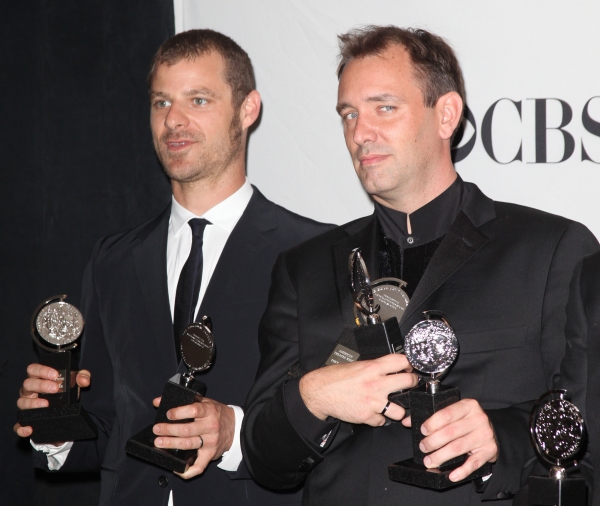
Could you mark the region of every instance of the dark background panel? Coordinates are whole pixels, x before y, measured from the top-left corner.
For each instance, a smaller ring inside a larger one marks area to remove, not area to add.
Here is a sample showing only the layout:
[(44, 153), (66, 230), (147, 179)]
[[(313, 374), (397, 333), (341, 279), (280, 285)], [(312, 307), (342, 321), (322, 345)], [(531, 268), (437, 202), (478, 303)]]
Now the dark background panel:
[(35, 352), (28, 329), (32, 311), (46, 297), (60, 293), (68, 294), (70, 303), (79, 304), (81, 275), (95, 241), (103, 235), (126, 229), (160, 212), (170, 200), (169, 184), (157, 161), (151, 143), (146, 77), (152, 55), (163, 41), (174, 33), (172, 0), (35, 0), (4, 3), (0, 20), (0, 158), (2, 165), (2, 183), (0, 187), (0, 261), (2, 344), (0, 351), (0, 486), (2, 504), (86, 505), (97, 503), (98, 483), (97, 475), (66, 475), (32, 470), (29, 442), (20, 440), (11, 430), (16, 420), (16, 398), (28, 364), (34, 360)]

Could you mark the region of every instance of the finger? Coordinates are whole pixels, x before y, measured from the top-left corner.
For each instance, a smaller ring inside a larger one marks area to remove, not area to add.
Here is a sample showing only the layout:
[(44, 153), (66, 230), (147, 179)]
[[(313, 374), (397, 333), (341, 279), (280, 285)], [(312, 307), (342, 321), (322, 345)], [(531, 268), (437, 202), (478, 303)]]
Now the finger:
[(403, 426), (407, 427), (411, 427), (412, 425), (412, 423), (410, 415), (409, 416), (403, 419), (401, 423), (402, 423)]
[(154, 443), (157, 447), (161, 448), (180, 449), (186, 450), (195, 449), (199, 449), (203, 443), (201, 436), (185, 437), (170, 437), (160, 436), (155, 439)]
[(477, 402), (471, 399), (463, 399), (444, 408), (434, 414), (422, 424), (421, 429), (422, 434), (426, 436), (433, 433), (454, 422), (466, 416), (473, 407), (473, 403), (479, 406)]
[(161, 401), (161, 397), (156, 397), (158, 398), (153, 399), (152, 403), (154, 407), (159, 407), (160, 401)]
[(451, 482), (457, 482), (466, 479), (468, 476), (488, 462), (489, 460), (483, 452), (478, 452), (469, 456), (463, 465), (459, 467), (450, 473), (449, 478)]
[(34, 378), (34, 377), (51, 380), (55, 380), (59, 377), (58, 371), (50, 367), (40, 364), (34, 363), (36, 364), (30, 364), (27, 368), (27, 372), (29, 377)]
[(40, 408), (48, 408), (49, 404), (48, 400), (41, 398), (37, 398), (20, 397), (17, 401), (17, 407), (21, 410), (33, 409)]
[(24, 380), (22, 388), (20, 394), (25, 397), (30, 396), (33, 394), (44, 393), (48, 394), (57, 393), (59, 389), (59, 385), (54, 381), (44, 379), (36, 378), (29, 378)]
[(189, 418), (198, 419), (204, 418), (209, 416), (209, 411), (212, 412), (207, 403), (197, 403), (181, 406), (174, 408), (170, 409), (167, 413), (168, 419), (173, 420), (180, 420)]
[(412, 367), (404, 354), (389, 354), (372, 361), (379, 363), (382, 369), (382, 374), (390, 374), (395, 373), (406, 370), (412, 370)]
[(76, 380), (78, 386), (82, 388), (86, 388), (90, 385), (91, 381), (91, 373), (87, 370), (81, 370), (77, 373)]
[(397, 405), (393, 403), (390, 403), (387, 409), (383, 414), (388, 418), (396, 421), (400, 421), (405, 415), (406, 411), (402, 407)]
[(204, 423), (201, 420), (188, 423), (163, 423), (155, 424), (153, 428), (154, 434), (161, 436), (190, 437), (204, 435), (206, 444), (206, 436), (209, 434), (218, 434), (218, 428), (216, 432), (212, 425)]
[(387, 376), (381, 380), (381, 386), (387, 394), (401, 390), (403, 390), (415, 387), (418, 383), (419, 379), (418, 375), (411, 373), (398, 373), (396, 374), (387, 375)]
[(21, 437), (28, 437), (32, 435), (33, 429), (29, 426), (22, 426), (18, 423), (14, 425), (13, 430)]
[[(474, 447), (473, 440), (470, 436), (465, 436), (452, 441), (443, 447), (427, 455), (424, 459), (424, 465), (429, 468), (435, 468), (439, 467), (448, 461), (456, 457), (467, 454)], [(423, 445), (421, 441), (419, 447), (423, 452)]]
[[(439, 449), (455, 441), (472, 433), (480, 427), (472, 424), (472, 420), (462, 419), (458, 421), (447, 425), (425, 437), (421, 442), (419, 446), (424, 453), (429, 453)], [(478, 446), (485, 441), (480, 440), (477, 445)], [(474, 448), (468, 448), (468, 452)]]
[(189, 467), (187, 471), (183, 473), (174, 473), (184, 479), (189, 479), (203, 473), (210, 462), (212, 460), (208, 452), (198, 451), (198, 456), (195, 461), (193, 465)]

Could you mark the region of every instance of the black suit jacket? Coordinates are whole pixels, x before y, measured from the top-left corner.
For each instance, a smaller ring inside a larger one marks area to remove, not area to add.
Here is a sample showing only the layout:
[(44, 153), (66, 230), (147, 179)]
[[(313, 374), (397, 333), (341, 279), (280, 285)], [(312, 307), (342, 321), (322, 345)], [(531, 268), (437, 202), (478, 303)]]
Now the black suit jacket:
[[(186, 504), (291, 504), (300, 502), (299, 494), (275, 494), (255, 484), (241, 465), (237, 473), (228, 473), (216, 467), (218, 462), (211, 463), (203, 475), (186, 482), (173, 474), (127, 455), (124, 450), (127, 439), (154, 421), (156, 412), (150, 401), (162, 393), (165, 382), (178, 371), (168, 296), (166, 268), (166, 248), (170, 207), (158, 217), (128, 232), (103, 239), (96, 246), (84, 277), (82, 310), (86, 322), (80, 366), (92, 372), (91, 387), (82, 394), (82, 404), (99, 426), (98, 440), (75, 442), (62, 471), (102, 470), (100, 505), (166, 505), (170, 489), (174, 492), (175, 506)], [(250, 202), (231, 234), (221, 255), (202, 302), (199, 314), (211, 316), (216, 347), (216, 359), (211, 370), (196, 377), (208, 385), (207, 396), (223, 403), (244, 406), (245, 398), (254, 379), (259, 358), (257, 339), (258, 322), (266, 306), (270, 272), (278, 253), (332, 227), (296, 215), (269, 201), (255, 188)], [(158, 486), (161, 475), (169, 479), (166, 487)], [(41, 455), (40, 464), (45, 465), (45, 457)]]
[(378, 272), (379, 227), (375, 216), (363, 218), (333, 230), (281, 255), (274, 269), (268, 307), (258, 332), (262, 355), (257, 380), (248, 397), (242, 442), (250, 472), (260, 483), (282, 489), (306, 481), (303, 504), (445, 505), (464, 506), (492, 498), (508, 504), (510, 496), (518, 490), (522, 469), (535, 459), (528, 437), (528, 419), (533, 400), (551, 387), (564, 353), (564, 323), (569, 281), (576, 262), (599, 247), (597, 241), (584, 226), (566, 219), (521, 206), (490, 201), (473, 185), (467, 183), (464, 207), (431, 260), (400, 323), (403, 336), (423, 317), (421, 311), (435, 309), (445, 312), (457, 333), (461, 353), (443, 383), (459, 387), (463, 398), (476, 398), (489, 415), (498, 439), (499, 457), (483, 496), (469, 483), (440, 493), (389, 481), (387, 465), (412, 456), (410, 431), (397, 423), (378, 428), (342, 423), (331, 445), (322, 454), (303, 432), (298, 420), (308, 415), (291, 402), (297, 380), (286, 374), (294, 363), (307, 372), (321, 366), (345, 326), (353, 326), (352, 301), (348, 283), (347, 261), (352, 248), (361, 247), (371, 273)]

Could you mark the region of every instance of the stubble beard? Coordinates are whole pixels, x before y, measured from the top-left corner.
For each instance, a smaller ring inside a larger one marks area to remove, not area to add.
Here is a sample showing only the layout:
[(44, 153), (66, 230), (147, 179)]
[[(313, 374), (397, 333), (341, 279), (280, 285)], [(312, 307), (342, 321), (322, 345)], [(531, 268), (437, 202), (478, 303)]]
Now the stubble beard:
[[(228, 139), (221, 139), (207, 147), (205, 136), (201, 133), (188, 132), (166, 133), (161, 136), (160, 140), (153, 138), (155, 150), (165, 173), (171, 180), (183, 183), (191, 183), (206, 179), (217, 179), (223, 173), (242, 152), (244, 148), (242, 140), (243, 132), (240, 119), (236, 115), (230, 123)], [(190, 153), (168, 153), (166, 143), (172, 138), (190, 140), (195, 143), (196, 149), (200, 148), (200, 152), (195, 160), (188, 160)]]

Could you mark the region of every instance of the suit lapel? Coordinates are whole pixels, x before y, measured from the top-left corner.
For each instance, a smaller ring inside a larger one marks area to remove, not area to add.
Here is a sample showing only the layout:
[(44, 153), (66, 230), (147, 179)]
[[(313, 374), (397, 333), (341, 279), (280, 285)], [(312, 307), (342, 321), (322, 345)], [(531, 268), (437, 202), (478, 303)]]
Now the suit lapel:
[(344, 325), (353, 325), (355, 319), (353, 310), (354, 304), (350, 286), (349, 267), (349, 256), (353, 249), (360, 247), (372, 282), (379, 277), (379, 250), (380, 234), (377, 218), (373, 215), (357, 223), (353, 222), (347, 230), (350, 235), (346, 238), (334, 244), (332, 250), (338, 299)]
[(226, 318), (231, 301), (236, 295), (236, 291), (240, 286), (239, 280), (248, 275), (247, 269), (251, 267), (260, 256), (262, 251), (268, 247), (270, 243), (265, 236), (265, 232), (277, 228), (277, 223), (275, 205), (267, 200), (255, 187), (253, 195), (241, 217), (231, 233), (221, 254), (209, 283), (198, 312), (197, 318), (207, 315), (216, 320), (221, 318), (214, 312), (224, 311)]
[(452, 226), (437, 249), (427, 267), (400, 322), (401, 325), (455, 272), (490, 240), (483, 233), (479, 231), (462, 210), (458, 215)]
[[(146, 310), (146, 316), (153, 331), (153, 335), (161, 354), (174, 364), (176, 364), (176, 360), (172, 320), (168, 295), (168, 290), (166, 266), (167, 262), (166, 258), (167, 238), (170, 210), (170, 205), (156, 222), (150, 225), (147, 235), (143, 237), (139, 236), (140, 243), (133, 248), (132, 253), (135, 270), (140, 287)], [(172, 366), (175, 371), (176, 366)]]

